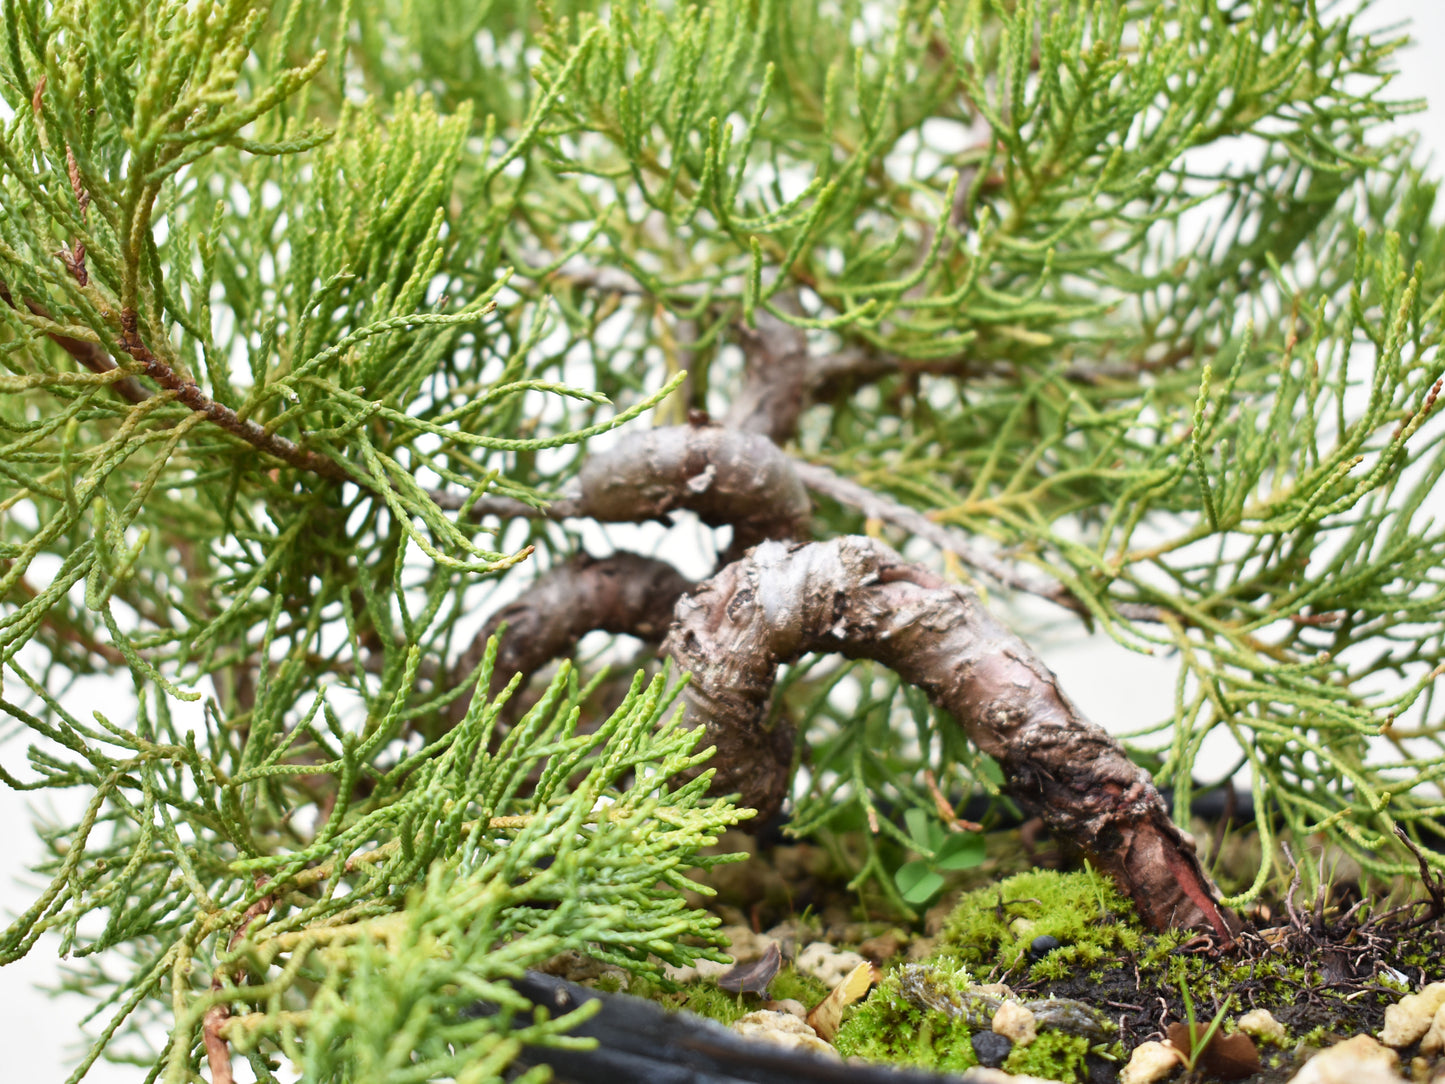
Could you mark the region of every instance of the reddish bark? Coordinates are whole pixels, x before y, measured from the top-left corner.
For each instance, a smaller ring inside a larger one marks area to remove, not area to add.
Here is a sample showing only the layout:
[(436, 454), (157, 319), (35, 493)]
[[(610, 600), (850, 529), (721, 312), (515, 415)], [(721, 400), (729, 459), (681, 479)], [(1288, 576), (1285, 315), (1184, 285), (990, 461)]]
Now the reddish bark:
[(1216, 905), (1217, 892), (1200, 865), (1191, 840), (1172, 824), (1157, 789), (1108, 733), (1081, 714), (1029, 647), (990, 615), (971, 591), (945, 582), (872, 539), (848, 537), (810, 544), (764, 543), (680, 600), (663, 651), (693, 676), (684, 694), (691, 722), (706, 727), (708, 743), (716, 745), (714, 790), (740, 793), (744, 804), (759, 809), (759, 823), (779, 809), (790, 784), (792, 735), (769, 730), (764, 721), (778, 665), (810, 652), (828, 651), (880, 661), (923, 690), (962, 725), (975, 745), (1000, 763), (1009, 797), (1044, 819), (1054, 833), (1083, 849), (1133, 900), (1142, 918), (1154, 928), (1206, 925), (1229, 941), (1231, 918)]

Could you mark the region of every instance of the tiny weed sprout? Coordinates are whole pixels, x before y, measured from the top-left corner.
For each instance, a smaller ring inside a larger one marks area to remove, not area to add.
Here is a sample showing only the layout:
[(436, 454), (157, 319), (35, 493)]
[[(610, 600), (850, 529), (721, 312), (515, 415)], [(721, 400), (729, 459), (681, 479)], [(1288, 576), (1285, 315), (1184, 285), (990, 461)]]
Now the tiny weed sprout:
[(911, 905), (927, 904), (945, 885), (945, 874), (972, 868), (982, 863), (985, 857), (985, 842), (982, 833), (969, 831), (949, 832), (938, 820), (917, 808), (906, 811), (905, 816), (912, 848), (926, 857), (906, 862), (894, 872), (894, 882), (904, 901)]

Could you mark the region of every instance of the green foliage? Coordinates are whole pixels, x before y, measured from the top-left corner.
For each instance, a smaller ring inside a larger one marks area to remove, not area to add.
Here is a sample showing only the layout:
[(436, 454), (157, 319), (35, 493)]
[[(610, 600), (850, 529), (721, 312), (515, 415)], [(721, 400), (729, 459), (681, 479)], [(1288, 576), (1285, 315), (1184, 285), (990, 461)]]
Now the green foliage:
[[(50, 930), (93, 967), (73, 979), (112, 1012), (90, 1059), (124, 1026), (169, 1038), (135, 1058), (177, 1081), (197, 1071), (206, 1008), (232, 1006), (235, 1042), (293, 1058), (312, 1077), (385, 1075), (405, 1040), (439, 1074), (463, 1048), (493, 1077), (508, 1058), (504, 1019), (463, 1020), (456, 1007), (555, 945), (580, 945), (636, 968), (677, 955), (707, 924), (637, 878), (678, 888), (702, 841), (736, 814), (684, 787), (651, 813), (594, 821), (588, 794), (640, 812), (688, 752), (649, 684), (613, 712), (566, 675), (524, 719), (511, 765), (483, 756), (502, 703), (479, 696), (463, 726), (440, 737), (445, 708), (468, 686), (448, 673), (483, 614), (540, 568), (578, 550), (577, 532), (542, 521), (485, 529), (457, 507), (490, 492), (538, 504), (570, 483), (592, 438), (650, 412), (659, 423), (728, 405), (742, 366), (734, 329), (763, 311), (807, 330), (813, 356), (835, 362), (790, 449), (985, 541), (1078, 602), (1084, 624), (1177, 669), (1176, 705), (1141, 740), (1186, 809), (1199, 749), (1216, 732), (1233, 736), (1251, 773), (1266, 846), (1243, 904), (1266, 885), (1278, 836), (1325, 837), (1376, 876), (1416, 872), (1393, 832), (1438, 839), (1445, 750), (1434, 687), (1445, 657), (1438, 619), (1445, 540), (1426, 503), (1445, 469), (1435, 408), (1445, 262), (1432, 182), (1376, 126), (1409, 110), (1383, 93), (1396, 38), (1367, 36), (1344, 5), (1305, 3), (721, 0), (708, 4), (242, 0), (2, 0), (0, 21), (0, 708), (33, 743), (27, 766), (0, 764), (6, 786), (76, 793), (84, 814), (47, 829), (52, 883), (0, 941), (9, 960)], [(905, 819), (937, 808), (930, 788), (998, 790), (997, 772), (912, 690), (862, 664), (813, 660), (793, 669), (774, 706), (799, 722), (813, 767), (793, 825), (802, 834), (878, 822), (858, 875), (891, 891), (905, 850), (936, 867), (959, 856)], [(822, 500), (814, 531), (885, 530)], [(603, 894), (562, 906), (584, 868), (608, 873)], [(382, 942), (406, 957), (394, 989), (376, 971)], [(628, 900), (628, 919), (604, 938), (602, 911)], [(350, 1026), (351, 1047), (307, 1043)]]
[[(598, 734), (576, 733), (584, 692), (567, 669), (499, 744), (493, 732), (506, 697), (489, 705), (479, 698), (461, 725), (380, 775), (373, 766), (375, 738), (345, 733), (320, 695), (302, 724), (276, 740), (267, 759), (228, 778), (230, 738), (219, 730), (180, 734), (171, 718), (142, 717), (134, 734), (97, 715), (98, 728), (86, 726), (51, 704), (105, 775), (76, 758), (65, 768), (96, 788), (80, 828), (56, 835), (52, 887), (0, 940), (7, 961), (24, 953), (47, 929), (61, 932), (65, 952), (97, 962), (75, 980), (119, 1006), (86, 1064), (145, 999), (165, 995), (177, 1017), (154, 1073), (185, 1080), (203, 1020), (216, 1005), (237, 1016), (224, 1034), (243, 1051), (282, 1052), (315, 1080), (387, 1079), (403, 1063), (448, 1076), (475, 1062), (491, 1080), (516, 1053), (510, 1011), (526, 1004), (499, 981), (569, 948), (645, 973), (702, 956), (718, 960), (716, 919), (688, 909), (676, 890), (697, 887), (683, 872), (732, 858), (698, 853), (748, 812), (703, 797), (708, 775), (675, 789), (662, 782), (707, 758), (691, 751), (698, 735), (662, 718), (671, 699), (661, 676), (645, 686), (640, 674), (630, 695)], [(285, 809), (297, 783), (339, 795), (318, 831), (303, 836)], [(98, 954), (118, 946), (140, 966), (117, 981)], [(479, 999), (498, 1001), (508, 1012), (477, 1021), (461, 1014)], [(99, 917), (106, 923), (98, 937), (79, 928)], [(364, 798), (352, 799), (357, 780), (371, 782)], [(405, 715), (408, 688), (389, 715)]]

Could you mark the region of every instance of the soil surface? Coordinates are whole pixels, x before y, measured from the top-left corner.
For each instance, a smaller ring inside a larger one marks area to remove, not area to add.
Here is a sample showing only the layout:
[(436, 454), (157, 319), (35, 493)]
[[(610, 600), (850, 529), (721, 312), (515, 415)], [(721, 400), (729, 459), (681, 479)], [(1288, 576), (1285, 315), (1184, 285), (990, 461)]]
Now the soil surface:
[[(1426, 901), (1393, 911), (1365, 906), (1354, 882), (1338, 881), (1307, 903), (1288, 896), (1256, 904), (1246, 916), (1247, 928), (1227, 947), (1211, 937), (1165, 934), (1166, 944), (1147, 933), (1132, 949), (1117, 947), (1083, 964), (1039, 966), (1039, 956), (969, 961), (977, 982), (1004, 983), (1021, 999), (1064, 998), (1086, 1003), (1118, 1027), (1115, 1037), (1126, 1054), (1145, 1041), (1162, 1041), (1192, 1018), (1200, 1034), (1218, 1014), (1225, 1034), (1243, 1012), (1264, 1008), (1289, 1031), (1287, 1044), (1258, 1043), (1259, 1066), (1251, 1071), (1201, 1056), (1187, 1078), (1192, 1082), (1247, 1079), (1255, 1084), (1284, 1084), (1315, 1051), (1359, 1034), (1379, 1036), (1386, 1007), (1429, 982), (1445, 980), (1445, 929)], [(810, 941), (821, 941), (870, 958), (883, 969), (931, 958), (960, 896), (959, 889), (946, 894), (925, 913), (909, 919), (884, 900), (847, 889), (850, 867), (845, 844), (783, 844), (762, 847), (750, 861), (712, 871), (718, 897), (694, 901), (715, 910), (727, 925), (782, 939), (785, 962)], [(1020, 847), (1016, 832), (1002, 852), (968, 875), (966, 889), (990, 885), (1021, 869), (1065, 865), (1064, 859), (1047, 845)], [(1403, 1076), (1429, 1079), (1445, 1069), (1413, 1048), (1400, 1051)], [(679, 992), (649, 991), (665, 1004), (709, 1013), (709, 1001), (687, 987)], [(1110, 1084), (1123, 1062), (1101, 1063), (1090, 1057), (1088, 1084)], [(735, 998), (739, 1013), (757, 1008), (770, 995)], [(724, 841), (733, 846), (757, 846), (741, 838)], [(1012, 916), (1016, 901), (999, 900)]]

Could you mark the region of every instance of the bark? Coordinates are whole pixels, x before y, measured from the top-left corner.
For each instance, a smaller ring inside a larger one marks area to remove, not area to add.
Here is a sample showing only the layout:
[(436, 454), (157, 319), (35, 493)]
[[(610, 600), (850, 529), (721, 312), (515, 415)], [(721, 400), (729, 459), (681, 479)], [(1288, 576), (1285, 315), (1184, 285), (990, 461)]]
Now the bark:
[[(489, 620), (454, 668), (455, 683), (465, 679), (484, 656), (488, 639), (505, 625), (491, 680), (490, 692), (495, 695), (516, 673), (532, 674), (553, 659), (571, 654), (581, 637), (593, 630), (632, 635), (647, 641), (660, 641), (671, 623), (675, 602), (694, 585), (666, 562), (629, 553), (619, 553), (599, 559), (583, 554), (539, 577), (519, 600), (499, 611)], [(464, 717), (472, 697), (468, 692), (451, 703), (450, 718), (454, 725)]]
[(1131, 896), (1142, 918), (1153, 927), (1208, 926), (1228, 942), (1231, 918), (1214, 903), (1219, 895), (1195, 855), (1193, 842), (1172, 823), (1153, 783), (1104, 729), (1086, 719), (1059, 688), (1057, 680), (1023, 641), (991, 617), (971, 591), (945, 582), (870, 538), (846, 537), (813, 544), (764, 543), (680, 600), (663, 651), (693, 676), (684, 694), (691, 723), (706, 727), (708, 742), (716, 746), (714, 791), (741, 794), (742, 802), (759, 810), (758, 824), (780, 808), (791, 779), (792, 735), (768, 728), (765, 721), (777, 667), (811, 651), (877, 660), (925, 691), (933, 703), (951, 713), (977, 747), (1000, 763), (1008, 796), (1045, 821), (1056, 835), (1080, 847)]
[(734, 532), (732, 549), (738, 552), (768, 538), (800, 538), (811, 512), (810, 500), (788, 457), (763, 435), (704, 425), (686, 425), (656, 429), (632, 438), (584, 463), (579, 476), (581, 496), (565, 505), (572, 514), (609, 522), (637, 522), (660, 518), (677, 509), (691, 509), (709, 526), (732, 525)]
[[(737, 326), (737, 333), (745, 358), (744, 379), (724, 420), (726, 427), (766, 435), (774, 444), (783, 445), (795, 436), (799, 417), (808, 404), (811, 385), (811, 361), (805, 333), (762, 308), (755, 314), (755, 327)], [(790, 297), (788, 308), (797, 309)]]

